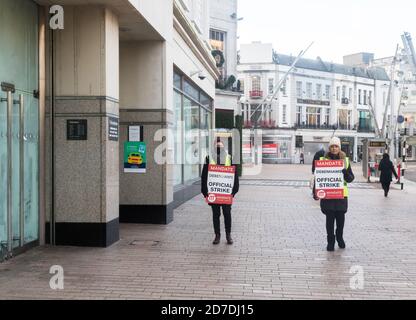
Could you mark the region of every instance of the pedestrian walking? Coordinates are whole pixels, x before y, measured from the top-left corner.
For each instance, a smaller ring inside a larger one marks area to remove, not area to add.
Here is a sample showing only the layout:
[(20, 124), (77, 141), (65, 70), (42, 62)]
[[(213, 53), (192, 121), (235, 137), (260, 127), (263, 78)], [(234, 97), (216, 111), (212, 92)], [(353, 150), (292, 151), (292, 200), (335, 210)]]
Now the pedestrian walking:
[[(323, 145), (320, 145), (320, 149), (316, 152), (313, 159), (312, 168), (312, 172), (313, 176), (315, 172), (315, 161), (319, 160), (323, 157), (325, 156), (325, 152), (324, 147)], [(314, 199), (315, 200), (319, 200), (319, 199), (316, 195), (315, 181), (313, 181), (312, 195)]]
[(393, 173), (396, 179), (398, 179), (398, 175), (391, 160), (390, 161), (390, 156), (386, 153), (385, 153), (379, 165), (379, 171), (381, 171), (380, 178), (380, 182), (382, 185), (382, 189), (383, 187), (385, 197), (388, 197), (388, 195), (390, 188), (391, 183), (393, 179), (392, 180)]
[[(219, 165), (232, 166), (232, 158), (225, 149), (224, 145), (221, 141), (217, 141), (215, 144), (216, 155), (211, 157), (207, 156), (203, 168), (201, 179), (201, 192), (206, 199), (208, 196), (208, 168), (209, 164), (215, 165)], [(220, 221), (221, 213), (221, 208), (223, 213), (225, 226), (227, 244), (232, 245), (233, 241), (231, 234), (232, 220), (231, 213), (232, 205), (224, 205), (208, 204), (211, 206), (213, 215), (213, 222), (215, 237), (213, 244), (216, 245), (220, 243), (221, 235)], [(239, 190), (239, 180), (237, 171), (234, 176), (234, 183), (232, 193), (233, 198), (238, 192)]]
[(304, 153), (301, 153), (300, 156), (300, 164), (304, 164), (305, 163), (304, 160)]
[[(320, 205), (322, 213), (326, 215), (327, 246), (327, 251), (334, 251), (335, 244), (335, 240), (337, 240), (338, 246), (342, 249), (346, 247), (343, 237), (343, 232), (345, 221), (345, 215), (348, 210), (348, 201), (349, 191), (347, 183), (351, 183), (355, 178), (351, 168), (350, 160), (341, 149), (341, 142), (339, 138), (334, 137), (330, 140), (329, 147), (329, 152), (319, 160), (336, 160), (343, 159), (345, 165), (343, 170), (344, 182), (344, 199), (321, 199)], [(336, 221), (336, 230), (334, 236), (334, 225)]]

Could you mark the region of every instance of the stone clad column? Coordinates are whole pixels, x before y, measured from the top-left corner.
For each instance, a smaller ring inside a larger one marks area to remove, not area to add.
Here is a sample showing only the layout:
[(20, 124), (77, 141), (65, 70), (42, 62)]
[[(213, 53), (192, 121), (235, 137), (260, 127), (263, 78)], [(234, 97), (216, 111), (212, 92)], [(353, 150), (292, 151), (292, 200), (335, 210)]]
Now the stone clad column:
[[(156, 141), (155, 136), (161, 130), (172, 128), (174, 115), (171, 107), (173, 92), (172, 82), (173, 76), (173, 62), (169, 58), (167, 42), (162, 40), (152, 41), (125, 41), (120, 44), (120, 143), (119, 147), (120, 159), (120, 221), (127, 223), (140, 223), (167, 224), (173, 221), (173, 192), (171, 167), (167, 164), (159, 164), (155, 162), (155, 152), (157, 148), (163, 148), (162, 141)], [(124, 143), (128, 141), (128, 126), (140, 126), (143, 130), (143, 140), (146, 144), (147, 150), (147, 164), (146, 173), (125, 173), (122, 161), (124, 150)]]
[[(55, 31), (54, 45), (55, 57), (55, 73), (54, 77), (55, 97), (55, 178), (54, 193), (55, 239), (57, 245), (95, 246), (106, 247), (119, 240), (119, 173), (118, 140), (116, 136), (110, 137), (109, 126), (110, 121), (116, 129), (119, 116), (119, 28), (117, 16), (108, 9), (100, 6), (65, 6), (65, 29)], [(47, 225), (47, 239), (49, 229)]]

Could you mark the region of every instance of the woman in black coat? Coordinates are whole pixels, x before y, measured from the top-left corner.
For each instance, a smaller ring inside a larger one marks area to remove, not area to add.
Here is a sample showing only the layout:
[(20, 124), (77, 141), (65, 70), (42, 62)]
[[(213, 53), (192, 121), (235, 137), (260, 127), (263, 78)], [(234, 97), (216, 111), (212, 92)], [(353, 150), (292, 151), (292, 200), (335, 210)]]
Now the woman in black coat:
[[(225, 225), (226, 237), (227, 243), (232, 246), (233, 240), (231, 235), (232, 220), (231, 213), (232, 205), (222, 205), (208, 204), (211, 206), (213, 214), (213, 222), (215, 237), (213, 244), (216, 245), (220, 243), (221, 233), (220, 229), (220, 225), (221, 207), (223, 212)], [(233, 165), (231, 156), (226, 152), (223, 142), (216, 142), (216, 159), (214, 159), (215, 164), (222, 165), (226, 165), (227, 157), (230, 157), (231, 165)], [(211, 161), (212, 160), (208, 156), (203, 167), (201, 178), (201, 193), (203, 194), (204, 198), (208, 198), (208, 167)], [(234, 176), (234, 183), (232, 193), (233, 198), (238, 192), (239, 190), (239, 180), (237, 171)]]
[[(320, 205), (322, 213), (326, 215), (327, 243), (328, 241), (327, 250), (330, 251), (334, 251), (335, 243), (336, 239), (341, 250), (345, 248), (345, 243), (343, 237), (343, 232), (345, 221), (345, 214), (348, 210), (348, 197), (344, 197), (344, 199), (335, 199), (321, 200)], [(329, 146), (329, 151), (324, 158), (332, 160), (337, 160), (342, 159), (346, 164), (348, 161), (348, 166), (343, 169), (344, 181), (351, 184), (355, 178), (351, 168), (350, 162), (347, 158), (345, 153), (341, 151), (341, 140), (335, 137), (331, 139)], [(336, 221), (336, 231), (334, 236), (334, 227)]]
[(381, 171), (380, 178), (380, 182), (382, 185), (384, 191), (385, 197), (387, 197), (390, 189), (390, 185), (393, 179), (392, 180), (393, 173), (396, 179), (398, 179), (398, 176), (393, 164), (388, 154), (386, 153), (385, 153), (379, 165), (379, 171)]

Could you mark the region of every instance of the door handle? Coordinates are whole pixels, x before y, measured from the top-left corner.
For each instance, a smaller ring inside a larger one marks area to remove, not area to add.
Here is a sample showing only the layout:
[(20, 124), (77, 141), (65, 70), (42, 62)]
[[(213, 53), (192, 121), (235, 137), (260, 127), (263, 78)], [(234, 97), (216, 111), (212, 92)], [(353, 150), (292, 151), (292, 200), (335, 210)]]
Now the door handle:
[(25, 193), (24, 186), (24, 132), (25, 130), (24, 126), (25, 122), (24, 115), (24, 95), (19, 93), (19, 97), (18, 104), (19, 102), (20, 126), (19, 142), (20, 156), (19, 158), (20, 162), (20, 175), (19, 173), (20, 181), (20, 220), (19, 218), (20, 226), (20, 247), (24, 247), (24, 228), (25, 224), (24, 217), (25, 217), (24, 212), (24, 191)]
[(7, 205), (8, 211), (7, 209), (8, 224), (7, 228), (8, 232), (7, 243), (7, 248), (10, 255), (13, 248), (13, 243), (12, 239), (13, 235), (12, 224), (13, 226), (12, 219), (12, 110), (14, 102), (11, 89), (7, 93), (7, 154), (7, 164), (8, 168), (7, 179)]

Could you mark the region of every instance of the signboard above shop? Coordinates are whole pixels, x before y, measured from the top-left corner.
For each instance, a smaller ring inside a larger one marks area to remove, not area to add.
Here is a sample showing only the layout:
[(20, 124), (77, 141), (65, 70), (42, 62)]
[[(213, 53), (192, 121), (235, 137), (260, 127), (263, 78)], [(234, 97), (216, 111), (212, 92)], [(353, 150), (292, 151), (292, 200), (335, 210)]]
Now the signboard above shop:
[(326, 106), (330, 106), (330, 101), (313, 100), (311, 99), (297, 99), (297, 103), (301, 104), (316, 105)]
[(369, 141), (369, 147), (379, 148), (383, 148), (386, 147), (386, 141), (382, 140), (384, 141)]

